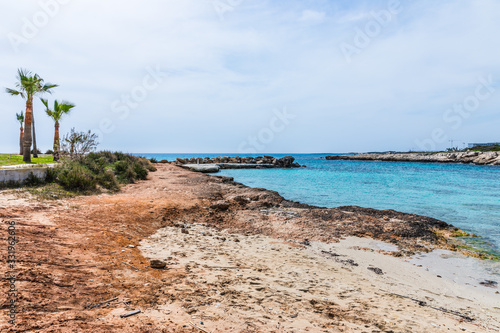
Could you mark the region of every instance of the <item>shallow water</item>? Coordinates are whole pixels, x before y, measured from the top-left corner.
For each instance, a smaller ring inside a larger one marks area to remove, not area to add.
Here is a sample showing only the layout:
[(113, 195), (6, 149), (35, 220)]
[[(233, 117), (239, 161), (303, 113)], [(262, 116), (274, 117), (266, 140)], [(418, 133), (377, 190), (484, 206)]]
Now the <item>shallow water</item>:
[[(393, 209), (398, 211), (423, 215), (442, 220), (481, 237), (469, 240), (471, 245), (500, 255), (500, 166), (481, 166), (457, 164), (416, 163), (364, 161), (328, 161), (321, 158), (327, 155), (311, 154), (294, 154), (298, 162), (308, 167), (299, 169), (223, 170), (218, 174), (233, 177), (237, 181), (253, 187), (262, 187), (277, 191), (287, 199), (318, 206), (331, 207), (354, 205), (379, 209)], [(138, 154), (151, 158), (173, 160), (178, 157), (214, 157), (222, 154)], [(280, 154), (271, 154), (277, 157), (286, 155)]]

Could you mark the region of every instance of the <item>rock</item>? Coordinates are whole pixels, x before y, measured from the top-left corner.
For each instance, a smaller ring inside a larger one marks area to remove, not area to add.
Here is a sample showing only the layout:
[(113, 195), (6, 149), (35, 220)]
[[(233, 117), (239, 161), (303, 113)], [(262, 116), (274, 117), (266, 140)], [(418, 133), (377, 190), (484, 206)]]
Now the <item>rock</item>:
[(230, 201), (234, 201), (240, 204), (244, 204), (243, 205), (249, 202), (250, 202), (250, 198), (244, 196), (238, 195), (234, 196), (231, 196), (226, 198)]
[(184, 167), (194, 171), (205, 173), (215, 173), (219, 172), (220, 168), (218, 165), (214, 164), (186, 164), (182, 166)]
[(497, 288), (498, 282), (490, 280), (486, 280), (482, 282), (480, 282), (481, 285), (492, 288)]
[(230, 206), (230, 203), (227, 201), (218, 201), (214, 203), (210, 206), (211, 209), (220, 210), (218, 211), (223, 211), (227, 210)]
[(376, 153), (354, 154), (346, 155), (326, 156), (326, 160), (368, 160), (389, 161), (412, 162), (422, 162), (453, 163), (470, 163), (480, 165), (498, 165), (500, 161), (500, 157), (498, 152), (474, 152), (434, 153), (401, 153), (390, 152), (386, 153)]
[(382, 270), (382, 269), (375, 267), (368, 267), (367, 269), (372, 271), (379, 275), (383, 275), (384, 274)]
[(166, 262), (163, 261), (158, 259), (151, 259), (150, 262), (150, 267), (156, 269), (162, 269), (166, 267)]
[(135, 246), (133, 245), (128, 245), (129, 248), (135, 248)]
[(291, 156), (286, 156), (277, 160), (277, 165), (281, 167), (288, 168), (294, 167), (293, 166), (293, 164), (295, 160), (295, 158)]

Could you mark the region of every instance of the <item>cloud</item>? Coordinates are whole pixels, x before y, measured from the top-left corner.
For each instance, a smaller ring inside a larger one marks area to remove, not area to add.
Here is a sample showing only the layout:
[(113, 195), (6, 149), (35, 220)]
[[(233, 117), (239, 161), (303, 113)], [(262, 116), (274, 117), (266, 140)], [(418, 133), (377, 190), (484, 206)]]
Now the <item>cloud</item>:
[(312, 10), (304, 10), (301, 15), (299, 19), (300, 22), (313, 23), (320, 23), (325, 19), (326, 13), (324, 12), (320, 12)]
[[(61, 133), (67, 132), (71, 127), (100, 130), (103, 122), (111, 122), (113, 130), (103, 132), (101, 148), (141, 152), (235, 152), (240, 144), (269, 124), (273, 111), (284, 107), (298, 117), (264, 147), (267, 152), (354, 151), (415, 148), (415, 141), (427, 138), (435, 127), (442, 127), (449, 136), (466, 141), (492, 141), (491, 133), (497, 133), (500, 96), (499, 43), (493, 43), (500, 25), (494, 13), (500, 12), (500, 3), (492, 0), (435, 3), (430, 0), (415, 2), (401, 2), (401, 11), (380, 27), (377, 35), (366, 28), (379, 22), (370, 14), (388, 10), (388, 1), (365, 1), (353, 6), (351, 1), (306, 3), (292, 0), (286, 4), (267, 0), (244, 2), (225, 12), (223, 21), (209, 1), (185, 0), (152, 0), (147, 3), (110, 0), (67, 1), (37, 34), (15, 52), (8, 38), (9, 33), (21, 33), (26, 20), (30, 21), (41, 9), (38, 1), (4, 2), (0, 16), (0, 87), (13, 87), (17, 67), (25, 67), (60, 85), (49, 99), (66, 99), (77, 105), (72, 114), (62, 121)], [(464, 121), (460, 130), (450, 129), (443, 119), (445, 111), (475, 91), (479, 77), (492, 75), (497, 91)], [(0, 92), (0, 152), (17, 152), (17, 124), (14, 115), (25, 106), (21, 99)], [(50, 148), (54, 124), (43, 114), (40, 102), (35, 101), (39, 145), (44, 149)], [(165, 79), (142, 99), (140, 95), (149, 68), (157, 68), (166, 73)], [(358, 50), (348, 64), (341, 50), (342, 42), (354, 45)], [(134, 96), (126, 118), (113, 104)], [(369, 36), (364, 47), (355, 44), (360, 33)]]

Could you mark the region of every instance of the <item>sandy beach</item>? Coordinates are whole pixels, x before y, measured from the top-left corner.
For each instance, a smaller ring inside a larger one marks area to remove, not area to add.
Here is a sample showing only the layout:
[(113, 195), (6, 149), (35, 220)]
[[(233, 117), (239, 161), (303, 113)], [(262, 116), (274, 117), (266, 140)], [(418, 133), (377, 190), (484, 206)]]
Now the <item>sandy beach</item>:
[[(24, 194), (13, 191), (0, 191), (1, 242), (7, 246), (7, 221), (15, 221), (18, 240), (16, 264), (18, 297), (16, 326), (7, 323), (7, 304), (2, 300), (1, 332), (81, 332), (498, 332), (500, 328), (500, 299), (498, 285), (480, 284), (487, 280), (498, 280), (498, 265), (452, 252), (457, 247), (446, 238), (458, 230), (443, 222), (422, 216), (354, 207), (319, 208), (288, 201), (275, 192), (249, 188), (226, 178), (192, 172), (173, 165), (163, 164), (144, 181), (125, 186), (119, 194), (36, 201)], [(164, 269), (150, 268), (150, 259), (158, 259), (167, 263)], [(142, 312), (126, 318), (119, 316), (137, 309)], [(2, 293), (7, 293), (8, 281), (2, 280)]]

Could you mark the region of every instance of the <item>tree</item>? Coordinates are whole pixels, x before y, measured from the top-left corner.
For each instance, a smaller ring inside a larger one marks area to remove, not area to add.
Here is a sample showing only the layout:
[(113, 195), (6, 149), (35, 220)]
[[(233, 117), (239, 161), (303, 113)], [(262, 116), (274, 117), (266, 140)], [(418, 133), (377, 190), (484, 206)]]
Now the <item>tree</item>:
[(69, 154), (70, 159), (79, 159), (85, 155), (95, 150), (98, 144), (98, 135), (90, 131), (86, 132), (76, 132), (74, 128), (72, 128), (70, 133), (64, 136), (62, 143), (62, 153)]
[(65, 101), (59, 102), (56, 100), (54, 101), (54, 105), (52, 110), (50, 110), (48, 104), (48, 100), (41, 98), (42, 103), (46, 106), (46, 114), (54, 120), (55, 126), (53, 152), (54, 159), (55, 161), (59, 160), (60, 154), (60, 149), (59, 128), (60, 124), (59, 123), (63, 115), (67, 114), (76, 106), (73, 104)]
[(12, 95), (18, 95), (26, 100), (26, 104), (25, 119), (23, 141), (23, 161), (27, 163), (31, 163), (31, 156), (30, 152), (32, 143), (32, 132), (33, 110), (33, 97), (46, 92), (51, 93), (51, 89), (57, 87), (57, 85), (43, 82), (45, 81), (38, 75), (24, 69), (18, 69), (18, 73), (16, 86), (17, 90), (14, 89), (6, 88), (6, 92)]
[(37, 148), (36, 138), (35, 123), (34, 114), (32, 111), (32, 143), (33, 147), (32, 151), (33, 155), (34, 158), (38, 158), (38, 152), (39, 150)]
[(20, 114), (16, 113), (17, 120), (19, 121), (20, 125), (20, 142), (19, 140), (20, 146), (20, 155), (24, 154), (23, 153), (23, 129), (24, 117), (24, 113), (22, 110)]

